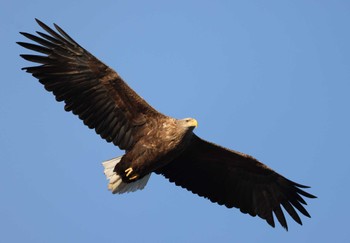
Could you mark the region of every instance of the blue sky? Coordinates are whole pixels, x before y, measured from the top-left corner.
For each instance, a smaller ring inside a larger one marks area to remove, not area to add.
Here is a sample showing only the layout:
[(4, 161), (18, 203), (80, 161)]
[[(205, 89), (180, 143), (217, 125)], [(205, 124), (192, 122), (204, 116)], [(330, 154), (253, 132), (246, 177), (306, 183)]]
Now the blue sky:
[[(350, 167), (348, 153), (349, 149), (350, 37), (350, 1), (98, 1), (22, 1), (14, 0), (0, 2), (1, 69), (0, 110), (0, 148), (1, 153), (0, 174), (0, 242), (7, 242), (258, 242), (349, 242), (348, 224), (350, 197), (348, 193)], [(14, 42), (24, 40), (19, 31), (33, 32), (39, 29), (33, 18), (38, 18), (48, 24), (57, 23), (88, 50), (117, 71), (134, 89), (159, 111), (177, 118), (195, 117), (200, 125), (195, 131), (201, 137), (230, 148), (251, 154), (285, 176), (300, 183), (312, 186), (308, 191), (318, 196), (317, 200), (309, 200), (308, 210), (313, 218), (302, 218), (305, 225), (299, 226), (288, 217), (289, 233), (280, 227), (273, 229), (260, 219), (241, 214), (238, 210), (219, 206), (176, 186), (160, 176), (154, 175), (143, 191), (117, 196), (109, 193), (103, 172), (102, 161), (121, 155), (122, 151), (104, 141), (72, 114), (64, 112), (63, 103), (59, 103), (32, 77), (19, 69), (29, 64), (17, 56), (25, 51)]]

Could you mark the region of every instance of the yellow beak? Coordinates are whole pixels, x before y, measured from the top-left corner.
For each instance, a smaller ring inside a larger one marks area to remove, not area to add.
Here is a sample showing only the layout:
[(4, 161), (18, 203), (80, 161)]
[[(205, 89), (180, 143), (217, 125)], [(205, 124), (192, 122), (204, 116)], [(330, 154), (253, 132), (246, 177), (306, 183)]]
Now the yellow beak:
[(197, 120), (193, 119), (192, 118), (190, 125), (191, 123), (191, 126), (197, 127), (198, 125), (198, 124)]

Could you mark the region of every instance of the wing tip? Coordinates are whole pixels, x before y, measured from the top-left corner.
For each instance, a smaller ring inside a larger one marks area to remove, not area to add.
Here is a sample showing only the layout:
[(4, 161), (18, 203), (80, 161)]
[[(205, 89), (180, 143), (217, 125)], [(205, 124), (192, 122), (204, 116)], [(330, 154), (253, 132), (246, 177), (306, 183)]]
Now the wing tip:
[(37, 18), (35, 18), (35, 20), (39, 26), (40, 26), (45, 29), (46, 26), (47, 28), (47, 25), (42, 22), (42, 21)]
[(25, 36), (29, 35), (29, 33), (21, 31), (19, 33), (24, 36), (27, 37)]

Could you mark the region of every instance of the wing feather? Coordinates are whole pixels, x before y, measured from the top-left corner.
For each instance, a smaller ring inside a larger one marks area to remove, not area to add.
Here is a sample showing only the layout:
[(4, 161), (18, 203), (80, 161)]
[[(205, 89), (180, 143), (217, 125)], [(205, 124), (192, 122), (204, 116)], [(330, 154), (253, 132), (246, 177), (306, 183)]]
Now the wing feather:
[(161, 174), (177, 185), (187, 189), (214, 202), (225, 205), (230, 208), (235, 207), (239, 208), (242, 213), (247, 213), (253, 216), (257, 215), (266, 221), (270, 225), (274, 228), (275, 224), (273, 215), (275, 215), (280, 224), (286, 229), (288, 229), (287, 221), (281, 208), (281, 204), (285, 210), (297, 223), (302, 224), (301, 220), (296, 209), (305, 216), (310, 217), (309, 213), (306, 210), (301, 204), (307, 204), (301, 196), (309, 198), (314, 198), (316, 197), (300, 189), (308, 187), (296, 183), (287, 179), (250, 156), (236, 151), (229, 150), (211, 143), (204, 141), (194, 134), (191, 143), (184, 153), (170, 163), (155, 172)]
[(45, 89), (51, 92), (55, 95), (57, 101), (65, 101), (65, 111), (71, 111), (81, 119), (83, 120), (84, 124), (93, 129), (103, 138), (108, 142), (112, 142), (122, 149), (130, 149), (133, 145), (142, 135), (142, 127), (147, 123), (148, 119), (152, 119), (157, 116), (164, 116), (148, 104), (129, 87), (120, 77), (116, 72), (104, 64), (83, 48), (72, 38), (56, 24), (54, 26), (56, 30), (49, 27), (41, 21), (35, 20), (46, 32), (36, 32), (38, 36), (27, 33), (19, 32), (24, 36), (35, 43), (18, 42), (18, 44), (25, 48), (41, 54), (22, 54), (21, 57), (29, 61), (41, 64), (42, 65), (22, 68), (34, 76), (44, 85)]

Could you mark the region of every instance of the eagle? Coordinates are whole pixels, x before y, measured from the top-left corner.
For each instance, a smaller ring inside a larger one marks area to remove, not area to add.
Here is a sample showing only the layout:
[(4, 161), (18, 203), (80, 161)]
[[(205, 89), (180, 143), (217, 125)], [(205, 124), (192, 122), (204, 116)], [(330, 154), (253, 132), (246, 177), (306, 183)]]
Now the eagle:
[(307, 205), (305, 198), (317, 198), (303, 189), (310, 187), (292, 181), (273, 170), (250, 155), (226, 148), (204, 140), (197, 136), (193, 131), (199, 125), (194, 118), (177, 119), (164, 115), (156, 110), (127, 85), (117, 72), (102, 62), (81, 46), (62, 29), (54, 23), (55, 30), (37, 19), (35, 19), (44, 32), (37, 31), (35, 35), (24, 32), (19, 32), (31, 41), (27, 42), (16, 42), (21, 46), (39, 54), (23, 54), (19, 56), (38, 65), (21, 68), (36, 78), (43, 84), (46, 90), (53, 93), (58, 102), (65, 101), (64, 109), (78, 116), (89, 129), (94, 129), (101, 138), (125, 151), (125, 155), (103, 162), (104, 172), (109, 181), (108, 188), (114, 195), (144, 189), (152, 173), (163, 175), (169, 181), (213, 202), (230, 208), (234, 207), (239, 209), (242, 213), (260, 217), (275, 228), (275, 218), (288, 231), (288, 227), (285, 215), (286, 211), (293, 220), (302, 225), (299, 213), (311, 217), (303, 205)]

